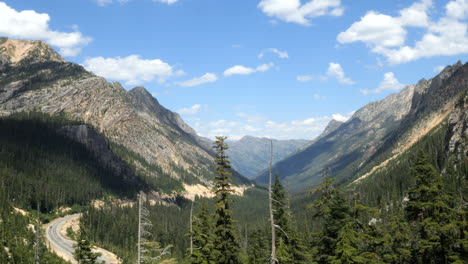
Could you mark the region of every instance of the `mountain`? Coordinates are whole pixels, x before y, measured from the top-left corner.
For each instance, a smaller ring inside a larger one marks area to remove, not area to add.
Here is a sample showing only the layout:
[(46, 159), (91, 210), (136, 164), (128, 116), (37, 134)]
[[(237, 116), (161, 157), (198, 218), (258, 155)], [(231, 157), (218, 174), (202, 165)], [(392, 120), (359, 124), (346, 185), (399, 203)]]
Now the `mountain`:
[[(128, 91), (116, 82), (107, 82), (104, 78), (96, 76), (79, 65), (65, 61), (49, 46), (41, 41), (14, 40), (0, 37), (0, 116), (6, 116), (20, 112), (40, 112), (53, 115), (61, 114), (72, 120), (79, 120), (105, 137), (114, 152), (124, 159), (137, 173), (155, 188), (166, 192), (183, 191), (185, 185), (201, 184), (209, 187), (214, 177), (213, 168), (213, 155), (209, 145), (175, 113), (165, 108), (143, 87), (136, 87)], [(250, 182), (238, 174), (234, 173), (235, 182), (243, 184), (250, 184)], [(72, 135), (77, 133), (66, 133)]]
[[(390, 162), (404, 153), (432, 130), (443, 122), (454, 110), (455, 104), (463, 92), (468, 89), (468, 65), (459, 63), (446, 67), (440, 74), (429, 80), (422, 79), (418, 84), (408, 86), (398, 93), (391, 95), (380, 101), (370, 103), (358, 110), (347, 122), (337, 125), (331, 124), (321, 136), (314, 140), (310, 144), (293, 155), (275, 164), (274, 171), (279, 173), (282, 178), (287, 180), (294, 191), (303, 191), (319, 183), (325, 174), (336, 178), (343, 183), (349, 182), (358, 178), (363, 179), (383, 168)], [(268, 174), (264, 172), (256, 179), (260, 182), (266, 182)]]
[[(270, 139), (250, 136), (245, 136), (239, 140), (228, 140), (229, 147), (228, 152), (233, 167), (243, 175), (249, 178), (252, 178), (258, 175), (263, 169), (267, 168), (270, 161)], [(299, 149), (310, 141), (304, 140), (277, 140), (273, 139), (273, 162), (277, 162)]]

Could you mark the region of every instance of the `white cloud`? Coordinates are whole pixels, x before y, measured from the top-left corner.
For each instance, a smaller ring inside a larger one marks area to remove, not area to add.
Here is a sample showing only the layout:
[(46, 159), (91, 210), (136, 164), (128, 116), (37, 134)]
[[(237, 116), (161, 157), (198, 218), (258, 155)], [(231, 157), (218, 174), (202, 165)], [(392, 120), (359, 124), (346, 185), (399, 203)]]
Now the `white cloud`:
[(338, 113), (337, 114), (333, 114), (332, 117), (332, 119), (337, 120), (335, 121), (345, 122), (352, 116), (350, 115), (345, 115), (347, 116)]
[(251, 68), (241, 65), (236, 65), (224, 71), (223, 75), (225, 76), (240, 75), (248, 75), (257, 72), (265, 72), (269, 70), (270, 68), (274, 66), (273, 62), (268, 64), (262, 64), (255, 68)]
[[(299, 120), (285, 121), (268, 120), (264, 117), (242, 113), (240, 120), (229, 121), (225, 120), (218, 120), (202, 125), (198, 121), (198, 126), (195, 127), (199, 134), (210, 138), (221, 135), (225, 135), (232, 139), (241, 138), (242, 136), (249, 135), (260, 137), (266, 137), (278, 139), (296, 139), (300, 138), (305, 139), (312, 139), (319, 135), (325, 128), (329, 122), (333, 119), (344, 121), (348, 120), (354, 112), (349, 113), (338, 113), (328, 116), (311, 117)], [(256, 116), (255, 122), (249, 122), (251, 116)]]
[(187, 108), (183, 108), (178, 111), (178, 113), (182, 114), (193, 115), (197, 114), (201, 108), (201, 106), (200, 104), (196, 104), (191, 107)]
[(101, 57), (89, 58), (83, 62), (83, 66), (88, 70), (98, 75), (109, 79), (123, 81), (128, 85), (137, 85), (155, 80), (161, 83), (165, 82), (170, 77), (181, 75), (183, 71), (174, 71), (173, 67), (166, 63), (158, 59), (151, 60), (143, 59), (138, 55), (131, 55), (126, 57), (105, 58)]
[(337, 80), (339, 83), (344, 84), (351, 85), (355, 83), (354, 81), (347, 77), (345, 75), (344, 71), (342, 67), (339, 63), (335, 63), (331, 62), (328, 67), (326, 75), (300, 75), (296, 76), (296, 80), (300, 82), (305, 82), (317, 80), (324, 81), (328, 80), (329, 78), (333, 78)]
[(175, 3), (179, 0), (154, 0), (152, 1), (157, 2), (164, 3), (170, 5)]
[(322, 100), (326, 98), (326, 97), (319, 94), (313, 94), (313, 96), (312, 96), (314, 100)]
[(457, 1), (452, 1), (447, 4), (446, 7), (447, 16), (458, 19), (463, 19), (468, 17), (468, 0), (455, 0)]
[(296, 80), (300, 82), (305, 82), (317, 80), (324, 81), (325, 81), (329, 78), (327, 76), (319, 75), (298, 75), (297, 77), (296, 75)]
[(354, 80), (353, 82), (350, 78), (345, 77), (345, 75), (343, 69), (340, 64), (331, 62), (333, 63), (329, 63), (329, 67), (327, 73), (328, 76), (331, 77), (336, 78), (339, 83), (344, 84), (350, 85), (354, 84)]
[(83, 47), (90, 43), (92, 39), (89, 37), (84, 36), (76, 29), (72, 32), (65, 32), (55, 31), (49, 28), (50, 15), (43, 13), (38, 13), (33, 10), (16, 11), (16, 10), (10, 7), (3, 2), (0, 2), (0, 35), (5, 37), (25, 39), (43, 40), (44, 41), (51, 45), (59, 48), (59, 52), (64, 56), (74, 56), (78, 55)]
[(342, 16), (344, 11), (340, 0), (312, 0), (303, 4), (302, 4), (300, 0), (263, 0), (257, 5), (266, 15), (288, 22), (306, 25), (310, 25), (310, 18), (328, 15), (331, 16)]
[(180, 86), (185, 87), (190, 87), (197, 86), (202, 84), (214, 82), (218, 80), (218, 77), (213, 73), (207, 73), (203, 75), (204, 76), (194, 78), (192, 79), (176, 83)]
[(265, 54), (269, 52), (277, 54), (279, 58), (289, 58), (287, 51), (281, 51), (275, 48), (269, 48), (259, 53), (258, 58), (263, 58)]
[(96, 1), (99, 6), (104, 6), (113, 2), (113, 0), (96, 0)]
[(433, 72), (438, 73), (439, 73), (447, 66), (442, 65), (438, 65), (440, 66), (437, 66), (433, 68)]
[[(399, 16), (394, 17), (372, 11), (368, 12), (360, 21), (354, 23), (345, 31), (338, 34), (337, 39), (339, 43), (363, 42), (370, 48), (372, 52), (385, 56), (390, 64), (396, 64), (405, 63), (426, 57), (441, 56), (448, 56), (468, 53), (468, 37), (467, 33), (468, 25), (464, 22), (459, 20), (468, 17), (468, 0), (460, 0), (450, 1), (446, 6), (446, 14), (437, 21), (432, 21), (428, 14), (429, 9), (433, 6), (432, 0), (422, 0), (413, 4), (408, 8), (400, 10)], [(413, 46), (406, 45), (408, 32), (406, 27), (416, 27), (420, 28), (424, 31), (421, 39), (415, 42)]]
[(404, 88), (406, 85), (399, 82), (399, 80), (395, 77), (393, 72), (388, 72), (384, 74), (384, 78), (377, 89), (373, 90), (361, 90), (361, 93), (366, 94), (373, 94), (385, 92), (387, 91), (396, 92)]

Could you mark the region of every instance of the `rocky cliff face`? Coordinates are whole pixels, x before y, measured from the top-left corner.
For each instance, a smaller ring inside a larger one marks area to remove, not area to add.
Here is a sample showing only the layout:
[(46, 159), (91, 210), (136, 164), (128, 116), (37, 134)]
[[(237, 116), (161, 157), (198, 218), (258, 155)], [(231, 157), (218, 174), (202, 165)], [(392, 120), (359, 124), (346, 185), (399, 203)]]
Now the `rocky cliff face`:
[[(235, 140), (228, 141), (229, 147), (228, 154), (232, 163), (233, 167), (243, 175), (249, 178), (257, 176), (260, 172), (268, 167), (270, 159), (270, 147), (271, 143), (270, 139), (250, 136), (245, 136), (239, 140), (233, 141)], [(305, 140), (273, 140), (273, 162), (275, 163), (301, 148), (310, 141)]]
[(447, 152), (450, 153), (455, 154), (455, 156), (459, 161), (468, 162), (468, 93), (465, 93), (456, 104), (454, 110), (450, 115), (448, 119), (448, 131), (446, 140)]
[[(209, 184), (213, 177), (212, 170), (213, 166), (212, 157), (209, 148), (179, 116), (160, 105), (144, 88), (140, 87), (127, 91), (118, 83), (109, 83), (104, 78), (98, 77), (78, 65), (64, 61), (55, 51), (42, 42), (0, 39), (0, 115), (4, 116), (15, 112), (30, 111), (39, 111), (49, 113), (64, 113), (73, 119), (81, 120), (92, 126), (111, 141), (123, 146), (144, 159), (145, 163), (156, 166), (172, 178), (181, 181), (188, 176), (203, 184)], [(140, 162), (134, 161), (134, 165), (153, 177), (163, 177)]]
[[(460, 94), (468, 89), (468, 65), (457, 64), (448, 67), (437, 76), (430, 80), (421, 80), (418, 84), (407, 87), (397, 94), (393, 94), (380, 101), (371, 103), (358, 110), (347, 122), (327, 131), (315, 140), (307, 147), (288, 158), (276, 164), (274, 170), (291, 183), (291, 187), (297, 191), (302, 191), (319, 183), (323, 174), (327, 173), (331, 176), (345, 182), (358, 178), (365, 178), (392, 160), (411, 147), (421, 138), (447, 118)], [(266, 174), (262, 174), (257, 180), (266, 182)]]

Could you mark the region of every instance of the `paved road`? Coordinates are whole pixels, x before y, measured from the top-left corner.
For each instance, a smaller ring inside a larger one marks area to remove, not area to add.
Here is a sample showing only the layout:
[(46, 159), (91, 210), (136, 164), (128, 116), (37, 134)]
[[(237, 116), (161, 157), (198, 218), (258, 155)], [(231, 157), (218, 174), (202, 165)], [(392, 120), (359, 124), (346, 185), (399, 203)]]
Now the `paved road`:
[[(75, 241), (69, 239), (63, 236), (60, 231), (65, 223), (74, 219), (80, 217), (80, 214), (75, 214), (67, 216), (55, 220), (50, 224), (46, 228), (46, 237), (50, 245), (55, 252), (60, 256), (64, 258), (64, 259), (73, 263), (78, 263), (74, 259), (73, 255), (74, 251), (74, 247)], [(98, 262), (103, 262), (107, 264), (113, 264), (118, 263), (114, 260), (110, 260), (105, 254), (98, 258)]]

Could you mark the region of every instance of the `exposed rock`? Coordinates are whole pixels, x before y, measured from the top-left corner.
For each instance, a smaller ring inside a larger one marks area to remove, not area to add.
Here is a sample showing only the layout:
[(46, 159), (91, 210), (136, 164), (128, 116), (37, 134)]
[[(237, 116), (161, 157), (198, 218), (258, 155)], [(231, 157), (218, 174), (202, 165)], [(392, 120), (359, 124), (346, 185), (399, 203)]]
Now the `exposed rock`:
[[(57, 113), (64, 113), (71, 118), (80, 120), (93, 127), (111, 141), (121, 145), (143, 158), (146, 163), (161, 168), (165, 175), (159, 175), (152, 169), (141, 162), (133, 161), (138, 167), (154, 177), (169, 177), (182, 181), (189, 176), (203, 183), (209, 183), (214, 177), (213, 169), (214, 165), (212, 155), (206, 142), (197, 136), (194, 130), (187, 125), (178, 115), (161, 106), (155, 98), (142, 87), (137, 87), (128, 92), (118, 83), (110, 82), (87, 71), (80, 65), (66, 62), (44, 42), (0, 39), (0, 57), (4, 63), (0, 71), (0, 116), (26, 111), (39, 111), (52, 114)], [(87, 144), (94, 140), (101, 141), (93, 130), (84, 127), (64, 129), (65, 133)], [(103, 151), (107, 153), (108, 146), (100, 145), (92, 147), (97, 152)], [(112, 158), (106, 155), (101, 159), (111, 162), (110, 166), (114, 166)], [(236, 174), (235, 177), (242, 177)]]
[[(334, 129), (325, 132), (305, 148), (288, 158), (276, 164), (274, 170), (289, 182), (294, 191), (301, 191), (312, 187), (320, 182), (322, 175), (326, 173), (343, 181), (348, 181), (358, 178), (364, 178), (381, 168), (385, 167), (388, 162), (394, 159), (415, 144), (435, 127), (448, 117), (461, 93), (468, 89), (468, 65), (463, 65), (459, 62), (455, 65), (446, 67), (440, 74), (429, 80), (422, 79), (415, 85), (408, 86), (399, 93), (393, 94), (380, 101), (371, 103), (358, 110), (348, 121)], [(265, 182), (268, 174), (262, 174), (257, 180)]]

